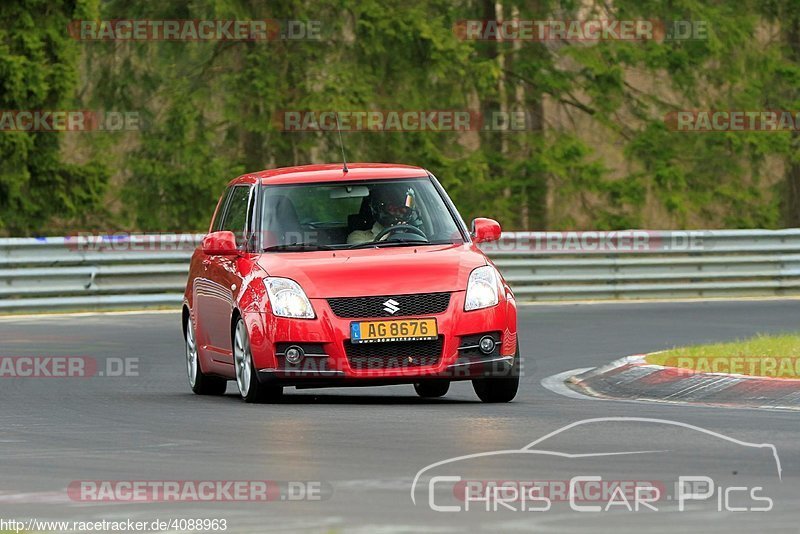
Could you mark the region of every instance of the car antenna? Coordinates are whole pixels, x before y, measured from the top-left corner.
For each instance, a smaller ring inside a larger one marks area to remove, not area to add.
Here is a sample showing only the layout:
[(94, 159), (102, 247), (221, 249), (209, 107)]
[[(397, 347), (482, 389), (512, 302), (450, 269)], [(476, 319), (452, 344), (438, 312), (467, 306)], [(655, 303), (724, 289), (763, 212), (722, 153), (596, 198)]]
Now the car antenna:
[(342, 155), (343, 163), (343, 173), (348, 173), (349, 171), (346, 161), (345, 152), (343, 141), (340, 124), (339, 119), (339, 115), (336, 111), (336, 117), (337, 129), (339, 138)]

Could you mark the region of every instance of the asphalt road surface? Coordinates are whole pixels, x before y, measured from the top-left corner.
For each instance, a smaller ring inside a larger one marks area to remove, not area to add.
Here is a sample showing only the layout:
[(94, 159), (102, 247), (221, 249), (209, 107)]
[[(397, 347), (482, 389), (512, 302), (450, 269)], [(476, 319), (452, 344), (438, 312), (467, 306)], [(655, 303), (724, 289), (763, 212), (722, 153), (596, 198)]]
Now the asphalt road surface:
[[(227, 532), (448, 532), (473, 531), (510, 532), (684, 531), (692, 526), (704, 532), (798, 531), (800, 492), (800, 417), (797, 413), (579, 399), (560, 395), (541, 386), (541, 379), (572, 369), (597, 366), (624, 355), (664, 349), (679, 344), (729, 340), (758, 333), (800, 330), (800, 300), (769, 301), (523, 306), (520, 316), (520, 340), (526, 363), (519, 397), (509, 405), (480, 404), (467, 382), (454, 385), (446, 398), (428, 401), (417, 398), (412, 387), (312, 390), (288, 389), (281, 405), (246, 405), (238, 400), (230, 382), (226, 398), (195, 397), (186, 381), (178, 313), (0, 318), (0, 356), (83, 356), (94, 358), (105, 375), (128, 357), (128, 376), (95, 376), (91, 378), (0, 378), (0, 519), (135, 520), (190, 518), (226, 519)], [(653, 510), (628, 511), (624, 505), (605, 508), (606, 500), (589, 496), (574, 506), (600, 504), (602, 511), (575, 511), (548, 486), (551, 506), (545, 511), (523, 510), (522, 497), (486, 512), (480, 501), (466, 511), (452, 483), (431, 483), (433, 476), (445, 474), (471, 480), (570, 481), (573, 476), (599, 474), (607, 481), (661, 481), (663, 494)], [(100, 502), (66, 491), (82, 481), (254, 481), (295, 481), (293, 499), (268, 502)], [(671, 482), (678, 475), (709, 477), (716, 485), (708, 498), (686, 499), (684, 510), (679, 512)], [(522, 447), (566, 425), (596, 418), (558, 433), (535, 446), (560, 454), (513, 454)], [(467, 458), (421, 473), (412, 503), (411, 486), (417, 473), (436, 461), (499, 450), (512, 452)], [(729, 511), (733, 506), (767, 507), (752, 495), (771, 498), (770, 511)], [(432, 511), (429, 500), (436, 504), (461, 505), (461, 512)], [(602, 420), (613, 416), (672, 421)], [(773, 443), (778, 457), (768, 448), (745, 445)]]

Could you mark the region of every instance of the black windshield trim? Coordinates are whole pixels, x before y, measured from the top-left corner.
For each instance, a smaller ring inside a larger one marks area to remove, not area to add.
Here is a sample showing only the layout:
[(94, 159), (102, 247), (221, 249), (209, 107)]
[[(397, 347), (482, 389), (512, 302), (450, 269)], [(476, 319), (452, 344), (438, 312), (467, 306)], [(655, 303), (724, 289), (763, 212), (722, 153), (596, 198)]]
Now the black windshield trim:
[(297, 244), (289, 244), (275, 245), (262, 249), (265, 252), (292, 252), (315, 251), (319, 251), (338, 250), (338, 248), (332, 246), (316, 244), (309, 244), (299, 243)]
[(458, 246), (464, 244), (448, 240), (446, 241), (435, 241), (431, 242), (425, 241), (397, 240), (389, 240), (376, 242), (373, 241), (344, 246), (343, 250), (351, 250), (368, 248), (372, 247), (377, 248), (381, 248), (389, 246), (430, 246), (453, 245)]

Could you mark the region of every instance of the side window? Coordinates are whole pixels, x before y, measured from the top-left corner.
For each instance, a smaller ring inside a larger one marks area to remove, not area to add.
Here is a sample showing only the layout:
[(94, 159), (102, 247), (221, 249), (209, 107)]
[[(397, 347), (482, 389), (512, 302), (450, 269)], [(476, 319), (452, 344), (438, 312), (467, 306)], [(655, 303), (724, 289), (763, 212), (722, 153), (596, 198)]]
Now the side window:
[(229, 198), (233, 188), (229, 187), (224, 193), (218, 207), (215, 218), (212, 222), (211, 228), (211, 232), (215, 232), (221, 230), (222, 221)]
[(236, 237), (237, 245), (242, 246), (245, 242), (245, 237), (250, 186), (234, 186), (230, 192), (225, 211), (221, 221), (219, 230), (224, 231), (230, 231), (234, 233)]

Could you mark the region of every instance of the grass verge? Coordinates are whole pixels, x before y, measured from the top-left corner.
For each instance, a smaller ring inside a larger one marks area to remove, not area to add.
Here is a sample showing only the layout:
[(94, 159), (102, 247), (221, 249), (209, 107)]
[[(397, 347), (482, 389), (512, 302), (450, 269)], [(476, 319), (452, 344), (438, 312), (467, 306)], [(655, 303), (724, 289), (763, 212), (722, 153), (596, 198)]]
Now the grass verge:
[(767, 377), (800, 379), (800, 332), (780, 335), (758, 335), (741, 341), (681, 347), (646, 356), (647, 363), (664, 366), (682, 368), (700, 372), (725, 373)]

